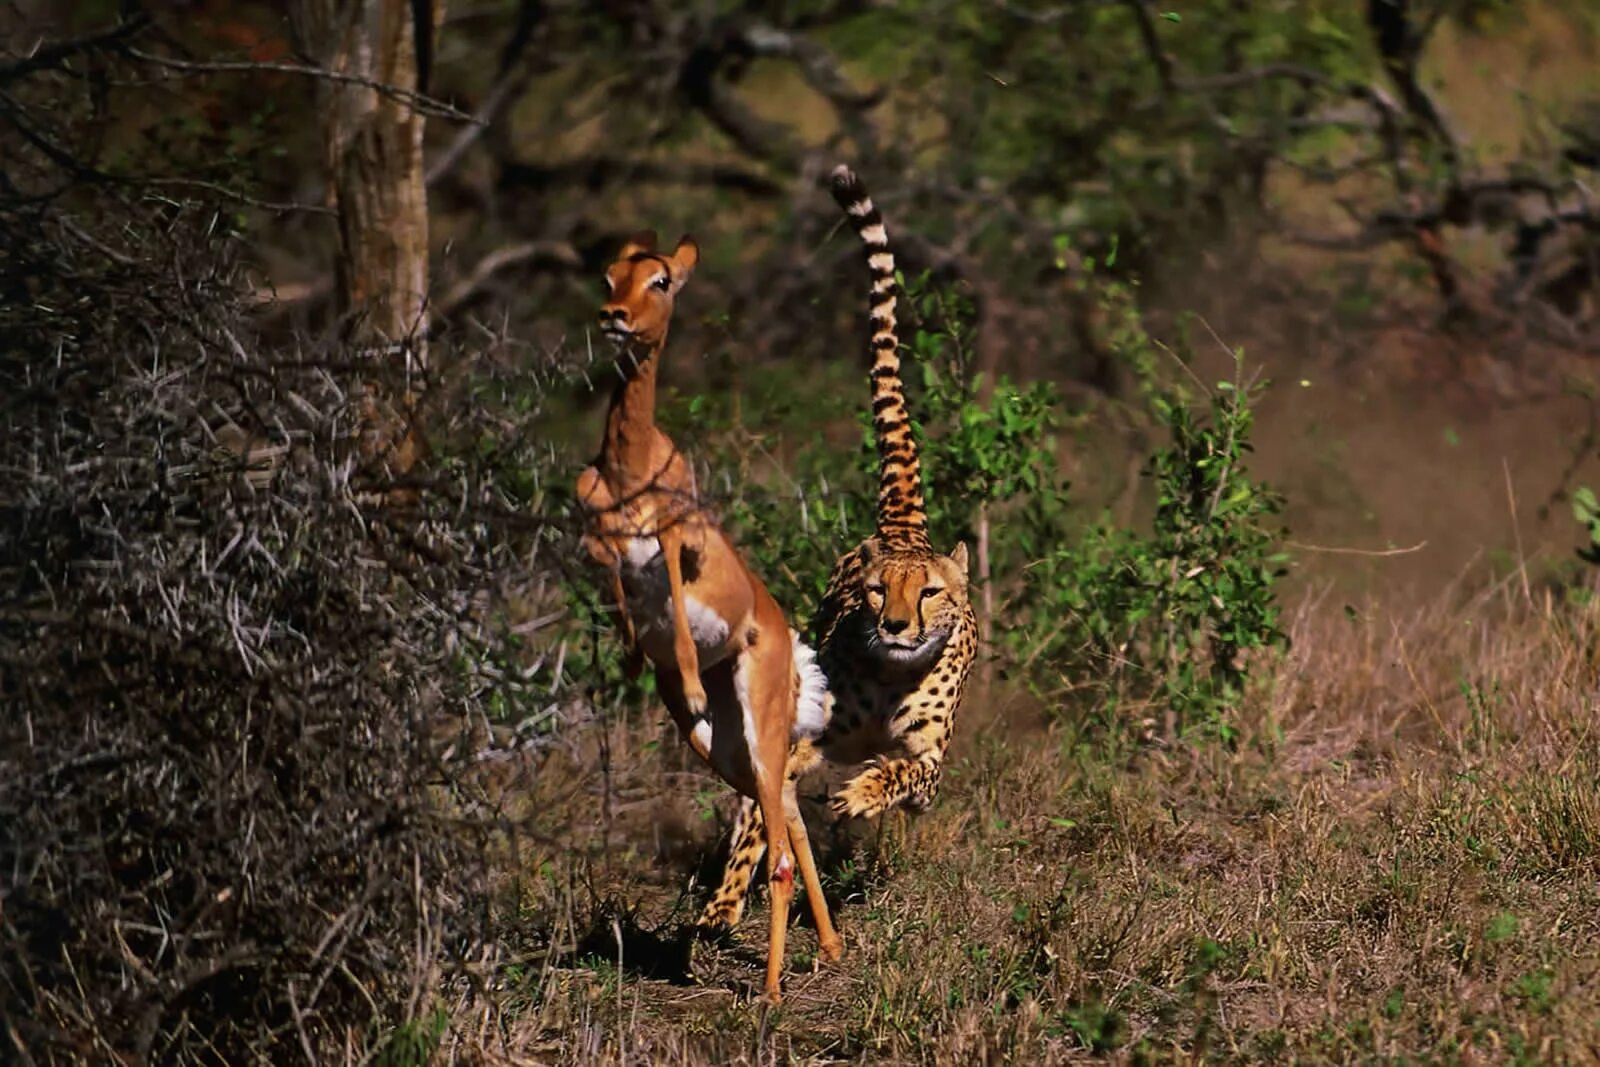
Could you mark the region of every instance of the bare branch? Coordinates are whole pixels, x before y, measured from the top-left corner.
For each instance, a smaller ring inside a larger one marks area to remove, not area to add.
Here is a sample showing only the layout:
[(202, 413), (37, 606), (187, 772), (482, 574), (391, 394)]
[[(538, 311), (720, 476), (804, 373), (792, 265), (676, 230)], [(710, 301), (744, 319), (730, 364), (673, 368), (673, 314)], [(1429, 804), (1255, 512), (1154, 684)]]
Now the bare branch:
[(520, 97), (535, 72), (535, 64), (523, 61), (523, 56), (544, 14), (542, 0), (525, 0), (519, 5), (517, 21), (501, 55), (496, 82), (475, 114), (475, 122), (459, 132), (446, 149), (427, 170), (424, 184), (431, 186), (450, 173), (468, 151), (500, 117), (511, 103)]
[(746, 27), (741, 39), (753, 54), (761, 56), (776, 56), (794, 60), (808, 85), (829, 101), (846, 130), (864, 154), (875, 154), (876, 132), (863, 114), (883, 100), (884, 92), (881, 88), (867, 91), (858, 90), (844, 74), (837, 60), (830, 51), (810, 38), (762, 24)]
[(146, 63), (187, 74), (266, 73), (289, 74), (363, 87), (408, 106), (423, 115), (476, 124), (478, 119), (446, 103), (402, 87), (357, 75), (342, 73), (306, 65), (251, 61), (209, 61), (205, 62), (182, 60), (157, 55), (130, 47), (124, 50), (131, 57)]
[(290, 213), (299, 213), (336, 216), (338, 212), (326, 206), (296, 202), (265, 201), (248, 195), (221, 184), (198, 179), (179, 177), (152, 177), (131, 179), (129, 185), (141, 186), (188, 188), (206, 191), (242, 204), (277, 214)]
[(425, 176), (425, 185), (432, 186), (454, 169), (469, 149), (481, 139), (484, 133), (499, 117), (510, 103), (517, 98), (526, 87), (532, 76), (531, 70), (523, 68), (504, 77), (495, 85), (473, 117), (472, 122), (462, 129), (428, 169)]
[(1446, 167), (1453, 176), (1459, 165), (1459, 147), (1432, 98), (1421, 85), (1418, 64), (1427, 37), (1437, 25), (1442, 6), (1419, 33), (1410, 22), (1408, 0), (1368, 0), (1368, 24), (1387, 71), (1399, 90), (1406, 108), (1424, 132), (1432, 136), (1443, 147)]
[(699, 110), (722, 132), (747, 154), (789, 172), (797, 169), (802, 152), (794, 142), (789, 128), (760, 118), (737, 97), (717, 76), (727, 57), (727, 49), (708, 47), (693, 50), (679, 71), (679, 87), (692, 105)]
[(1147, 54), (1154, 66), (1164, 95), (1172, 95), (1177, 89), (1172, 58), (1161, 45), (1153, 16), (1144, 0), (1123, 0), (1134, 15), (1141, 39)]
[(38, 48), (27, 58), (0, 67), (0, 86), (37, 71), (62, 67), (67, 59), (84, 52), (97, 50), (126, 41), (148, 27), (150, 18), (142, 12), (108, 30), (86, 35)]
[(518, 265), (541, 264), (576, 270), (582, 267), (582, 257), (569, 243), (553, 241), (535, 241), (506, 246), (488, 253), (461, 279), (454, 284), (435, 304), (436, 313), (442, 317), (448, 317), (473, 298), (496, 273)]

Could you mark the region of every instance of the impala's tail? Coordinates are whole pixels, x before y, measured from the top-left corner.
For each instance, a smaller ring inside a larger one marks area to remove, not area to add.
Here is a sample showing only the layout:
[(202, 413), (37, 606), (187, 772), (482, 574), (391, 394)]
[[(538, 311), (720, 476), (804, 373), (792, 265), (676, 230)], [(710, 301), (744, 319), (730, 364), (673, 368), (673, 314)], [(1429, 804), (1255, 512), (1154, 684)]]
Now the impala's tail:
[(873, 331), (870, 344), (873, 358), (871, 373), (873, 424), (880, 464), (877, 530), (879, 538), (890, 545), (927, 545), (927, 524), (918, 451), (905, 402), (897, 352), (895, 264), (881, 216), (858, 177), (843, 164), (832, 173), (832, 193), (866, 247), (871, 277), (869, 320)]

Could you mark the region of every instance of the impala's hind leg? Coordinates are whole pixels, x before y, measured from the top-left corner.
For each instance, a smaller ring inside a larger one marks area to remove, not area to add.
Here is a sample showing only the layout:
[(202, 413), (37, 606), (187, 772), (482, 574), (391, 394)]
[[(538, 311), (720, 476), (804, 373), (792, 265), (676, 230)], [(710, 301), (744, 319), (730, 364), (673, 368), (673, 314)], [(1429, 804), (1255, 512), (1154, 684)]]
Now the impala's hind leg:
[[(731, 930), (740, 921), (753, 877), (766, 849), (765, 828), (760, 809), (753, 799), (743, 798), (728, 838), (728, 848), (722, 878), (717, 889), (697, 920), (696, 926), (704, 930)], [(821, 763), (822, 756), (812, 741), (800, 739), (788, 755), (786, 795), (794, 793), (798, 779)], [(801, 851), (798, 842), (791, 841), (797, 852)]]
[(768, 956), (764, 995), (770, 1002), (777, 1003), (781, 998), (781, 977), (783, 972), (788, 914), (794, 891), (794, 864), (789, 841), (790, 837), (783, 801), (782, 775), (759, 772), (758, 800), (766, 827), (769, 862), (770, 923)]
[(800, 814), (794, 780), (789, 778), (785, 784), (783, 797), (789, 836), (801, 871), (814, 924), (818, 934), (820, 958), (828, 963), (842, 957), (843, 944), (832, 923), (803, 818)]
[(787, 645), (769, 644), (754, 634), (750, 646), (741, 653), (734, 671), (734, 686), (740, 708), (752, 780), (749, 784), (766, 830), (770, 903), (769, 949), (764, 995), (771, 1003), (779, 1002), (789, 908), (794, 894), (794, 861), (784, 800), (787, 766), (795, 706), (792, 667)]

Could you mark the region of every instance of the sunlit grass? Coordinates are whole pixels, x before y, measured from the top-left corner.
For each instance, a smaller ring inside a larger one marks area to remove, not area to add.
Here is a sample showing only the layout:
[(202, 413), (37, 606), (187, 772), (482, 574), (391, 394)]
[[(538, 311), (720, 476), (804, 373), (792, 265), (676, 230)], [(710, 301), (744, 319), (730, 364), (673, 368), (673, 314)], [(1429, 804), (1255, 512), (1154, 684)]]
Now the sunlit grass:
[(767, 1014), (752, 1000), (759, 990), (764, 907), (757, 903), (733, 942), (699, 949), (691, 982), (676, 966), (676, 926), (693, 913), (683, 888), (714, 851), (718, 826), (694, 800), (703, 783), (655, 721), (612, 726), (606, 777), (587, 752), (553, 762), (531, 788), (551, 832), (535, 871), (524, 871), (507, 949), (523, 956), (500, 1015), (456, 1026), (456, 1048), (545, 1061), (757, 1062), (872, 1057), (894, 1062), (1057, 1062), (1115, 1053), (1148, 1061), (1339, 1061), (1397, 1056), (1553, 1062), (1585, 1056), (1599, 1002), (1600, 945), (1584, 931), (1600, 895), (1600, 778), (1593, 748), (1600, 628), (1596, 607), (1524, 599), (1503, 585), (1472, 600), (1399, 616), (1305, 607), (1294, 619), (1295, 646), (1272, 685), (1242, 711), (1239, 748), (1153, 748), (1060, 720), (1048, 724), (1026, 700), (1003, 691), (969, 696), (944, 793), (932, 812), (909, 825), (839, 831), (811, 813), (847, 957), (812, 972), (810, 929), (794, 927), (785, 1005)]

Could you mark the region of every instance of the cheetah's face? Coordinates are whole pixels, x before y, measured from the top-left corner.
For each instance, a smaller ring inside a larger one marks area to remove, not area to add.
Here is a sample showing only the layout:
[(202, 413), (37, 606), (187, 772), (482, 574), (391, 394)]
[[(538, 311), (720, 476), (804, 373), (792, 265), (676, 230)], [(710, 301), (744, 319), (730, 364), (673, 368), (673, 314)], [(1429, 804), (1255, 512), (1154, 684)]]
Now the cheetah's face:
[(948, 556), (930, 552), (884, 552), (871, 539), (865, 544), (862, 584), (865, 605), (871, 620), (864, 620), (868, 650), (891, 664), (911, 668), (929, 663), (939, 655), (964, 616), (968, 600), (967, 554), (964, 543)]

